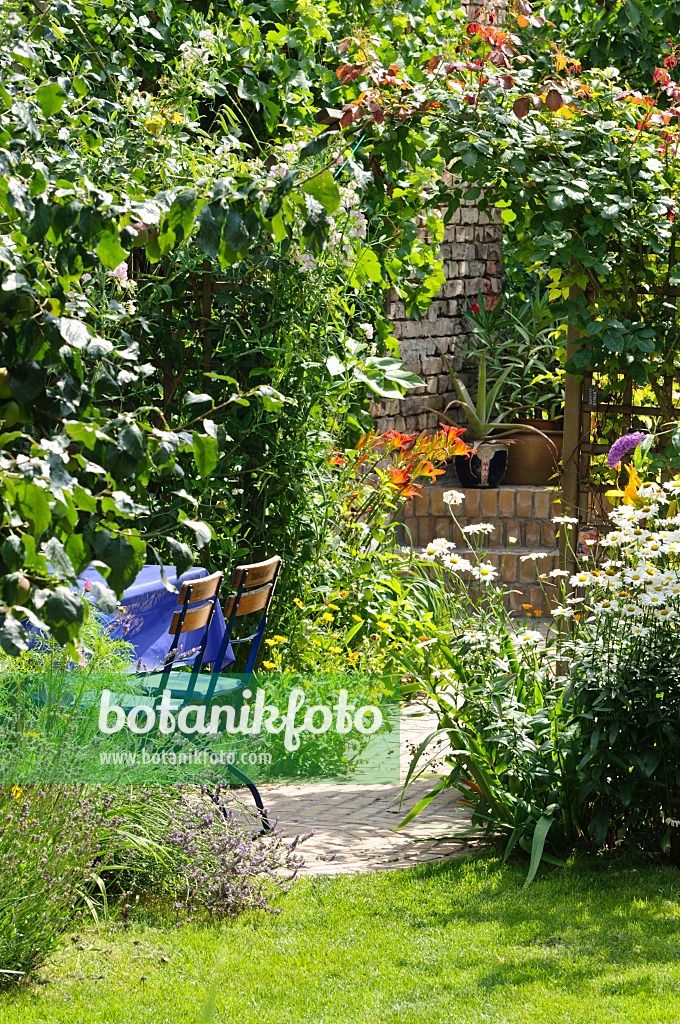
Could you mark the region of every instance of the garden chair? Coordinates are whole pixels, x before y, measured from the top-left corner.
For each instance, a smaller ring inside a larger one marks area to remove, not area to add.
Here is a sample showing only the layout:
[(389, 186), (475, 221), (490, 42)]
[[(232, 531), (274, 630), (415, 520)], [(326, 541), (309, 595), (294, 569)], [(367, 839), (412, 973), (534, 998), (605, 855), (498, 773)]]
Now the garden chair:
[[(251, 677), (266, 627), (267, 617), (282, 562), (278, 555), (266, 561), (237, 567), (232, 578), (232, 586), (235, 591), (228, 599), (224, 608), (226, 624), (225, 634), (210, 675), (206, 673), (199, 677), (209, 627), (221, 583), (221, 574), (217, 573), (207, 579), (183, 584), (179, 596), (181, 607), (174, 613), (170, 629), (175, 635), (168, 659), (176, 649), (181, 633), (197, 629), (205, 625), (205, 636), (191, 672), (173, 671), (168, 665), (163, 671), (152, 696), (158, 700), (164, 690), (170, 690), (174, 711), (189, 704), (211, 704), (214, 698), (234, 694), (237, 698), (237, 712), (242, 704), (242, 693)], [(244, 673), (237, 676), (223, 675), (220, 670), (229, 645), (246, 644), (251, 643)], [(270, 827), (259, 792), (247, 775), (234, 765), (228, 765), (229, 770), (250, 790), (263, 823), (263, 831), (269, 831)], [(255, 631), (246, 636), (235, 638), (233, 635), (236, 619), (261, 612)], [(211, 602), (196, 609), (190, 609), (190, 604), (209, 598)]]
[[(199, 673), (204, 664), (204, 660), (210, 627), (218, 600), (224, 573), (217, 572), (205, 578), (182, 583), (178, 596), (178, 607), (173, 615), (168, 633), (174, 634), (171, 646), (165, 658), (164, 668), (159, 672), (155, 670), (145, 673), (139, 673), (143, 678), (157, 676), (159, 682), (153, 687), (149, 682), (143, 687), (146, 693), (159, 697), (165, 689), (178, 689), (178, 697), (187, 690), (193, 694)], [(185, 654), (179, 648), (181, 634), (203, 629), (203, 636), (197, 648), (190, 674), (174, 667), (174, 663)], [(220, 653), (223, 660), (226, 646)]]

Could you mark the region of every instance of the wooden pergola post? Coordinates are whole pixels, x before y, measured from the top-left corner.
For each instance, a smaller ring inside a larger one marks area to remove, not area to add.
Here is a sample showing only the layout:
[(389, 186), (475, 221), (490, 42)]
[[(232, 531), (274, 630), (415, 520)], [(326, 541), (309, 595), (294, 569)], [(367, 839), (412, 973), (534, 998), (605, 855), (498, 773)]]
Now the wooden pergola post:
[[(583, 434), (583, 380), (577, 380), (574, 375), (567, 373), (565, 383), (564, 424), (563, 438), (562, 471), (560, 494), (560, 514), (578, 519), (578, 524), (563, 524), (560, 530), (560, 566), (573, 574), (576, 569), (576, 555), (579, 527), (581, 523), (581, 446)], [(576, 326), (569, 324), (567, 332), (567, 360), (572, 359), (578, 347), (580, 332)], [(570, 297), (574, 300), (581, 291), (577, 286), (572, 286)]]

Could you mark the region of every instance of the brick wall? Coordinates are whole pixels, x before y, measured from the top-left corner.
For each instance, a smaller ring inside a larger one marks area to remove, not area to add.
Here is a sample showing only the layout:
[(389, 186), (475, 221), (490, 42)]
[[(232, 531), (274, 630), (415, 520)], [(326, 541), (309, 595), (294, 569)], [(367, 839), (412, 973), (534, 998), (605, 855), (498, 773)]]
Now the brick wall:
[[(517, 611), (527, 602), (537, 609), (548, 610), (551, 596), (556, 594), (556, 587), (546, 584), (547, 597), (538, 585), (537, 572), (546, 573), (558, 566), (558, 544), (553, 516), (560, 510), (557, 492), (552, 488), (524, 486), (505, 486), (489, 489), (466, 489), (463, 505), (455, 510), (455, 522), (442, 497), (451, 484), (435, 483), (424, 488), (421, 494), (404, 507), (404, 542), (409, 536), (416, 547), (426, 547), (436, 536), (451, 541), (460, 553), (466, 554), (466, 542), (460, 528), (482, 522), (491, 524), (494, 530), (486, 535), (482, 544), (486, 559), (498, 569), (501, 582), (507, 593), (507, 604), (510, 610)], [(538, 561), (531, 560), (533, 553), (542, 555)]]
[(440, 421), (438, 414), (456, 397), (445, 365), (435, 346), (439, 347), (447, 355), (455, 370), (459, 369), (462, 361), (458, 353), (462, 342), (471, 334), (463, 313), (481, 292), (490, 303), (499, 295), (502, 287), (502, 227), (495, 211), (490, 211), (492, 218), (478, 209), (475, 201), (463, 203), (444, 230), (444, 236), (440, 251), (446, 280), (442, 288), (420, 320), (407, 318), (404, 306), (393, 291), (388, 298), (388, 314), (394, 325), (394, 333), (399, 339), (401, 356), (407, 369), (418, 374), (425, 382), (425, 387), (412, 391), (402, 401), (387, 401), (374, 408), (377, 430), (395, 429), (409, 433), (436, 429)]

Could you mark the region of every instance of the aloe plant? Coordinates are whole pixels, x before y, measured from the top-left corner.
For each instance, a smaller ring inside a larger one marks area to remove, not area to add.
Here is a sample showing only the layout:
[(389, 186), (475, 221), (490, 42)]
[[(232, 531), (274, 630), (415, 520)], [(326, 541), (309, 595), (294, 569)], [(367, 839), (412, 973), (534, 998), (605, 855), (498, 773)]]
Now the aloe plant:
[(529, 425), (509, 424), (504, 422), (505, 418), (512, 413), (519, 412), (521, 407), (514, 407), (493, 417), (493, 411), (500, 391), (511, 369), (506, 369), (487, 393), (486, 351), (481, 353), (476, 404), (472, 399), (465, 385), (457, 376), (448, 358), (437, 345), (438, 350), (446, 365), (452, 382), (459, 398), (449, 403), (441, 416), (447, 420), (453, 422), (446, 412), (452, 406), (460, 406), (465, 412), (468, 423), (468, 435), (474, 446), (484, 442), (501, 441), (504, 436), (521, 431), (535, 432), (544, 436), (542, 431)]

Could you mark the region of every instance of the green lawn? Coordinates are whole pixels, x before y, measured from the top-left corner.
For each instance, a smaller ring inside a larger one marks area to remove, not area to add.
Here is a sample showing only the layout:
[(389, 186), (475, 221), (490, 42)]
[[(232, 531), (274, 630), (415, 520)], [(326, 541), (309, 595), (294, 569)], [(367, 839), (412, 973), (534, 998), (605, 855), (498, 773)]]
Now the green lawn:
[(504, 867), (493, 857), (480, 857), (404, 872), (304, 881), (279, 901), (280, 915), (254, 914), (222, 927), (187, 926), (179, 928), (139, 919), (125, 930), (120, 926), (91, 927), (74, 937), (42, 973), (44, 983), (0, 1000), (0, 1022), (61, 1022), (109, 1024), (173, 1024), (277, 1022), (289, 1024), (466, 1024), (532, 1022), (536, 1024), (673, 1024), (680, 1021), (680, 873), (673, 869), (629, 864), (578, 866), (543, 873), (527, 891), (521, 888), (527, 865)]

